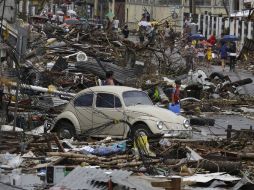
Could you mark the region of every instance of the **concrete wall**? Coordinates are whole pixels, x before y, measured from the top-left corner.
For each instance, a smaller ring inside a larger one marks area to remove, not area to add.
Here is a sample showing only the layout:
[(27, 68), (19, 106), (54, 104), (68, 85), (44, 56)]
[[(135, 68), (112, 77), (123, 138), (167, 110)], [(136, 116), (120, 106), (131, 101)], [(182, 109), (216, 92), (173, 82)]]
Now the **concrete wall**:
[[(132, 24), (136, 23), (136, 24), (140, 21), (144, 8), (148, 10), (151, 15), (151, 17), (158, 21), (166, 18), (171, 21), (175, 23), (178, 27), (182, 25), (183, 15), (184, 12), (189, 12), (189, 7), (187, 6), (173, 6), (159, 5), (153, 6), (150, 4), (128, 3), (128, 1), (127, 0), (125, 7), (125, 21), (129, 23), (130, 23), (130, 28), (132, 28)], [(214, 15), (216, 15), (220, 14), (225, 15), (226, 13), (225, 9), (223, 7), (219, 6), (213, 6), (215, 7), (209, 6), (200, 6), (196, 8), (196, 14), (204, 14), (206, 10), (207, 11), (210, 12)], [(176, 12), (178, 16), (177, 19), (172, 19), (172, 15), (174, 11)]]
[(129, 23), (130, 24), (129, 27), (133, 29), (132, 24), (134, 24), (135, 23), (137, 28), (137, 24), (140, 20), (145, 7), (151, 15), (151, 18), (153, 18), (157, 21), (159, 21), (166, 18), (171, 21), (176, 21), (176, 24), (180, 27), (182, 19), (181, 12), (181, 10), (179, 9), (175, 9), (176, 14), (177, 12), (178, 18), (174, 20), (173, 20), (171, 16), (174, 11), (174, 7), (172, 6), (154, 6), (150, 5), (134, 4), (128, 4), (128, 2), (125, 6), (125, 21)]
[(199, 19), (198, 20), (198, 24), (200, 27), (204, 36), (208, 37), (213, 33), (215, 33), (217, 39), (219, 39), (223, 37), (223, 30), (224, 32), (227, 27), (229, 30), (229, 34), (237, 36), (239, 39), (241, 44), (243, 44), (245, 38), (252, 39), (254, 39), (254, 22), (248, 21), (246, 21), (240, 18), (231, 19), (227, 17), (220, 17), (205, 15), (198, 15)]

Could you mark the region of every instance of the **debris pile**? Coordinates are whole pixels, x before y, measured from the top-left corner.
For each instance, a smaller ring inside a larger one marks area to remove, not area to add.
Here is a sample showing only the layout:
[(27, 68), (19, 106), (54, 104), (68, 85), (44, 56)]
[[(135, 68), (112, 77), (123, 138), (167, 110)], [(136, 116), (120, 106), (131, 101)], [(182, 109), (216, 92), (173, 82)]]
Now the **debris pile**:
[[(226, 140), (201, 140), (161, 139), (140, 135), (131, 140), (116, 141), (109, 137), (103, 140), (87, 139), (89, 141), (74, 141), (70, 139), (59, 140), (54, 134), (43, 133), (37, 134), (18, 132), (1, 132), (1, 150), (0, 159), (2, 176), (8, 175), (8, 171), (19, 168), (22, 173), (36, 173), (40, 176), (46, 176), (48, 182), (44, 187), (55, 189), (63, 186), (75, 188), (70, 180), (76, 175), (83, 175), (82, 173), (92, 172), (94, 174), (98, 172), (108, 173), (112, 176), (104, 176), (103, 185), (107, 186), (110, 179), (114, 185), (128, 185), (124, 182), (127, 178), (120, 180), (114, 179), (114, 172), (127, 172), (131, 179), (133, 179), (132, 186), (136, 187), (139, 185), (144, 187), (147, 185), (151, 188), (165, 180), (169, 180), (171, 182), (160, 186), (162, 189), (172, 185), (183, 189), (202, 185), (208, 187), (235, 187), (239, 185), (242, 177), (252, 179), (253, 168), (252, 164), (253, 156), (252, 138), (253, 140), (252, 130), (246, 130), (244, 131), (228, 131), (230, 134)], [(56, 173), (52, 174), (51, 168), (60, 169), (69, 172), (67, 176), (60, 173)], [(87, 186), (93, 182), (100, 183), (97, 179), (92, 177), (85, 182)], [(177, 176), (180, 180), (174, 185), (175, 178), (169, 176)], [(148, 183), (143, 185), (138, 182), (140, 178)], [(21, 137), (23, 143), (18, 143)], [(242, 173), (242, 171), (248, 171), (248, 173)], [(158, 174), (161, 178), (155, 178)], [(251, 185), (248, 183), (241, 186)], [(219, 182), (215, 186), (215, 181)], [(80, 174), (76, 174), (79, 170)]]
[[(86, 22), (80, 25), (64, 24), (58, 25), (47, 22), (42, 25), (32, 24), (26, 54), (21, 56), (13, 48), (5, 47), (7, 53), (13, 60), (4, 60), (2, 66), (3, 71), (0, 80), (1, 116), (0, 127), (0, 178), (2, 183), (24, 188), (23, 177), (28, 174), (36, 176), (36, 184), (29, 184), (35, 189), (124, 189), (189, 189), (198, 187), (207, 188), (227, 188), (238, 189), (253, 188), (254, 172), (253, 132), (252, 126), (248, 129), (233, 129), (229, 122), (226, 129), (211, 118), (205, 118), (208, 112), (223, 114), (239, 115), (250, 119), (254, 118), (253, 112), (254, 98), (242, 91), (242, 87), (253, 82), (251, 77), (233, 79), (229, 76), (216, 72), (208, 74), (200, 69), (192, 69), (187, 61), (189, 55), (185, 47), (188, 37), (181, 37), (177, 34), (172, 42), (160, 35), (162, 25), (151, 28), (151, 37), (141, 43), (123, 38), (117, 30), (105, 29)], [(114, 86), (104, 86), (106, 75), (109, 71), (114, 73)], [(222, 134), (216, 134), (209, 128), (214, 125), (219, 130), (223, 130)], [(251, 51), (251, 42), (246, 41), (243, 51)], [(178, 106), (175, 113), (169, 108)], [(43, 16), (34, 18), (44, 20)], [(248, 68), (253, 69), (251, 61)], [(121, 129), (123, 134), (119, 135)], [(177, 101), (173, 102), (174, 97)]]

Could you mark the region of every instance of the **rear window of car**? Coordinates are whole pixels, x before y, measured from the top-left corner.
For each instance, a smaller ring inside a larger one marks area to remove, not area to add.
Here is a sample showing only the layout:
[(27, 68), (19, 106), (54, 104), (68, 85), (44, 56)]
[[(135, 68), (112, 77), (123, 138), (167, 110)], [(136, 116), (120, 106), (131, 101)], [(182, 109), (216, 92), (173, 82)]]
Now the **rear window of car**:
[(122, 106), (121, 103), (120, 99), (116, 96), (112, 94), (102, 93), (98, 93), (97, 96), (96, 103), (96, 107), (105, 108), (118, 108)]
[(74, 100), (74, 106), (79, 107), (91, 107), (93, 103), (93, 97), (94, 97), (92, 93), (88, 93), (90, 94), (85, 94), (81, 95)]

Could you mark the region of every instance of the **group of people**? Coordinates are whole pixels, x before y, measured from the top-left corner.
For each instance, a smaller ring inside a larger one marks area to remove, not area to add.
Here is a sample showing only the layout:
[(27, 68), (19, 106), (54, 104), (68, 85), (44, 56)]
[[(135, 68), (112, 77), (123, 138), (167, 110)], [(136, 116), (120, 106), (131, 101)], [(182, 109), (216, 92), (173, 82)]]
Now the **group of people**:
[(185, 47), (185, 55), (187, 64), (189, 69), (194, 69), (194, 62), (198, 64), (201, 64), (206, 63), (206, 68), (211, 68), (211, 63), (213, 59), (217, 55), (218, 58), (220, 58), (221, 65), (223, 73), (225, 70), (225, 66), (228, 59), (229, 57), (229, 61), (230, 71), (235, 71), (236, 57), (236, 42), (232, 41), (231, 42), (227, 42), (222, 40), (218, 41), (217, 40), (214, 34), (212, 34), (209, 38), (208, 40), (189, 40), (188, 44)]

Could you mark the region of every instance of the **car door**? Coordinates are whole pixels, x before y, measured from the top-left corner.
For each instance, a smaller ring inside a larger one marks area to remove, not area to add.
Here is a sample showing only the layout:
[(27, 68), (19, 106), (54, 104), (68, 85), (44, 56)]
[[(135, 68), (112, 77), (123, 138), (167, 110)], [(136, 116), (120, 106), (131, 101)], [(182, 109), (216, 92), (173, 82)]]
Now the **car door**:
[(124, 111), (120, 99), (116, 95), (108, 93), (97, 93), (96, 98), (95, 104), (95, 108), (93, 114), (93, 129), (99, 128), (97, 129), (99, 129), (96, 135), (103, 135), (107, 136), (107, 135), (116, 137), (121, 138), (123, 137), (127, 129), (127, 125), (125, 123), (121, 122), (105, 127), (100, 127), (107, 124), (113, 120), (120, 121), (118, 120), (123, 120), (125, 119), (124, 115)]
[(83, 132), (88, 129), (90, 129), (93, 127), (92, 122), (93, 108), (94, 94), (92, 93), (84, 93), (86, 94), (81, 94), (81, 95), (74, 99), (74, 112), (80, 124), (81, 131)]

